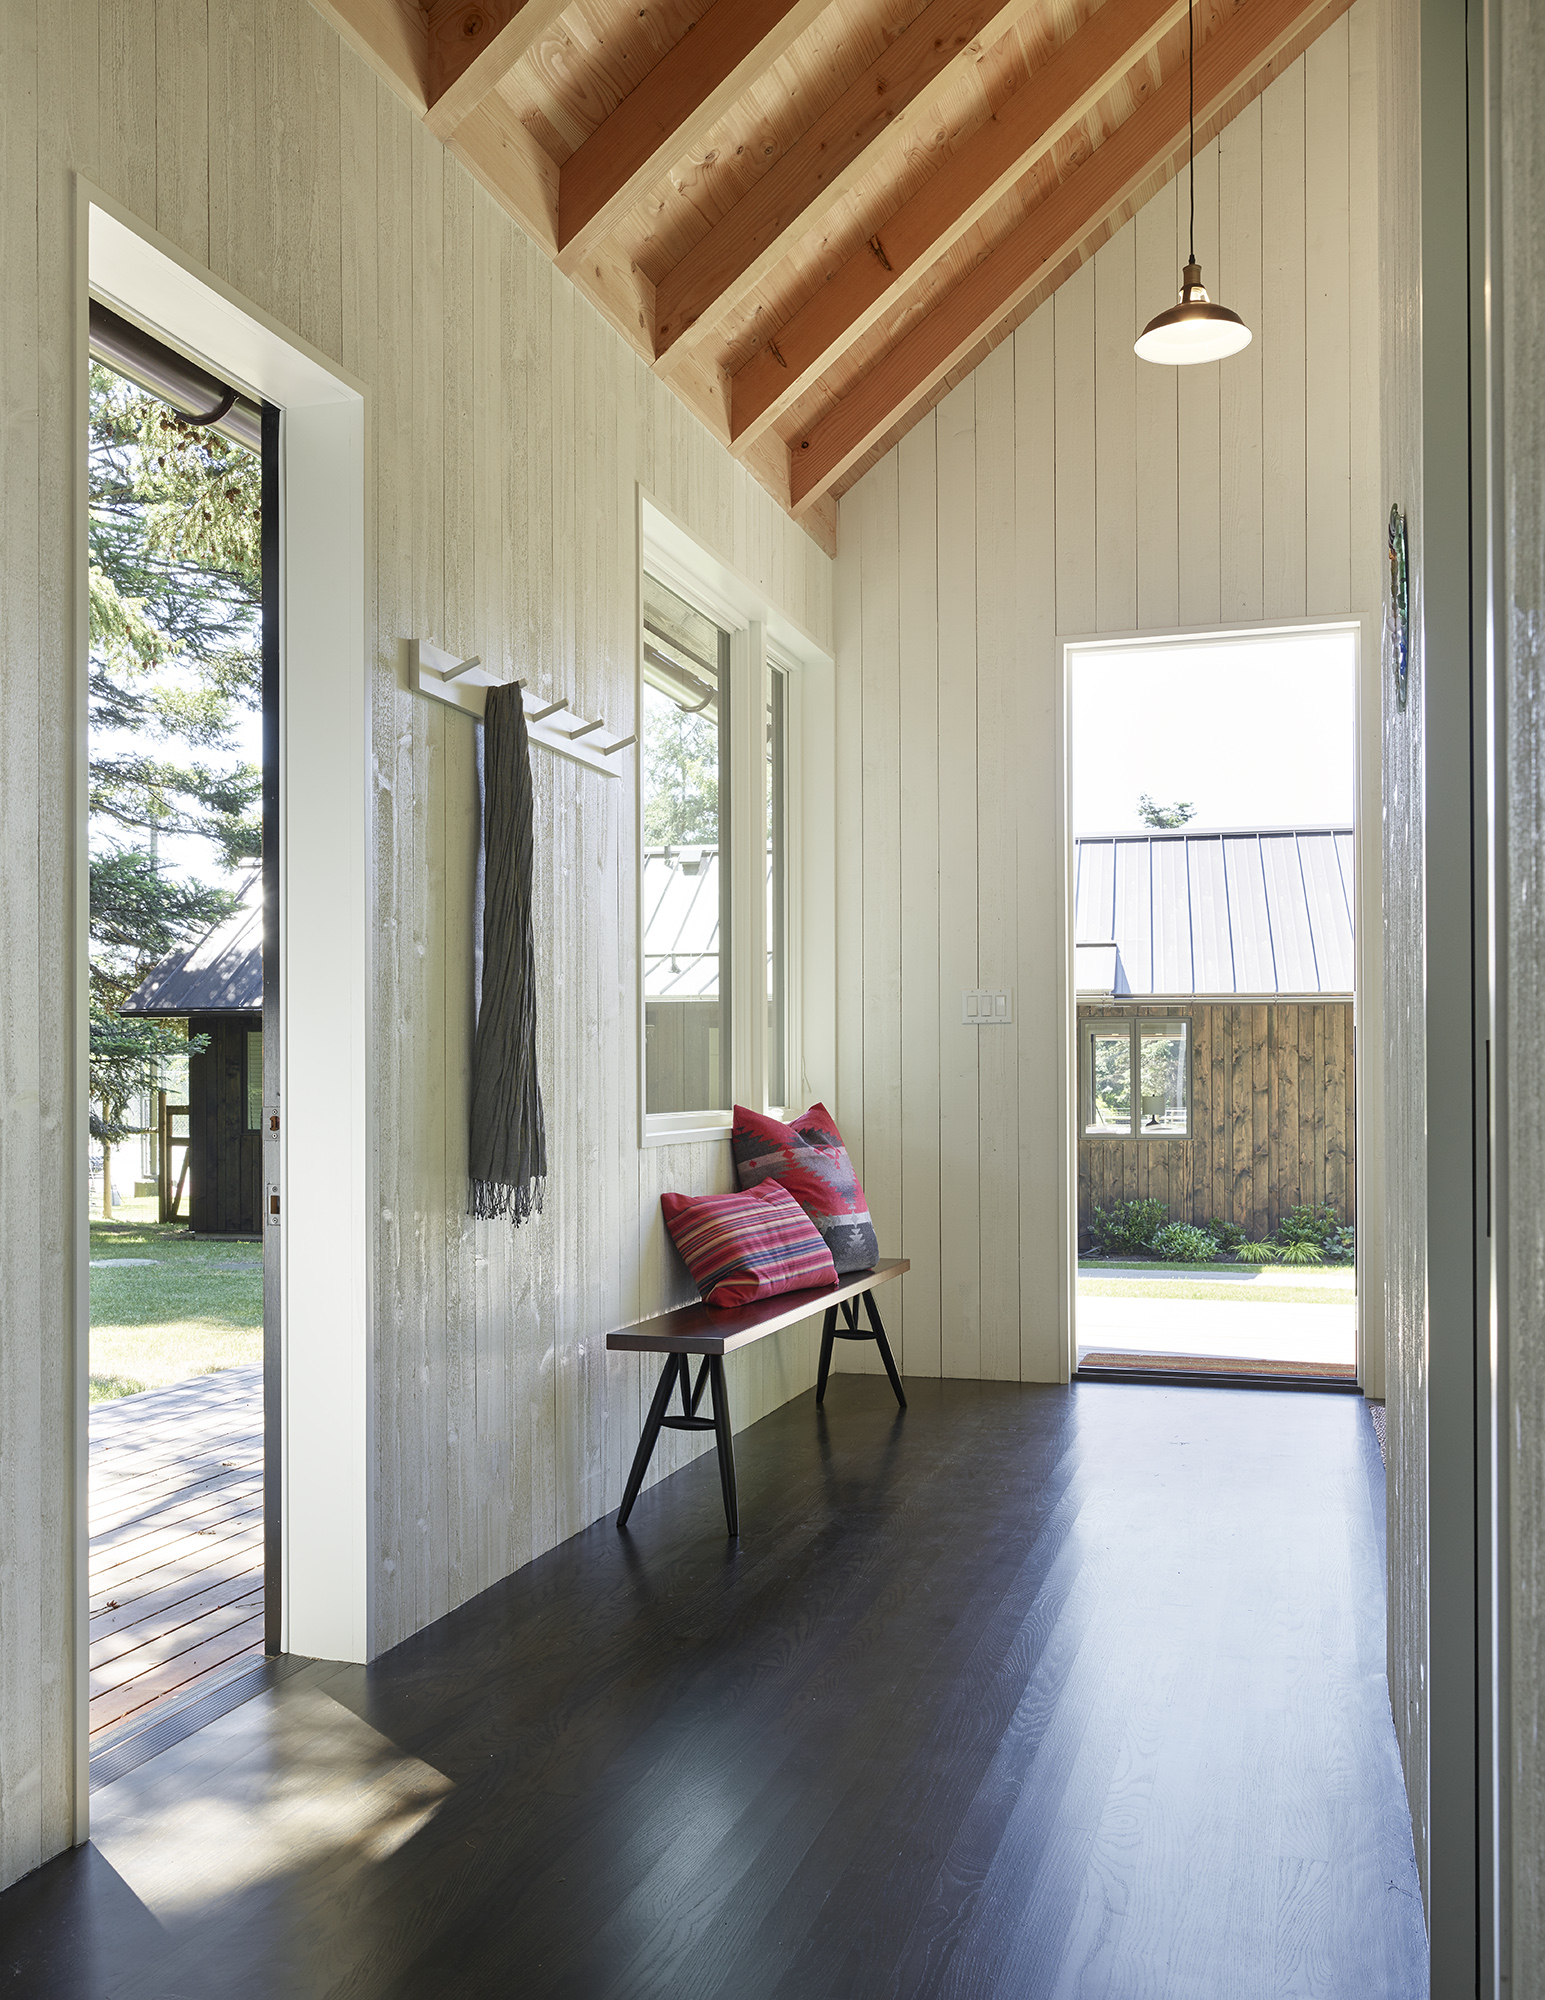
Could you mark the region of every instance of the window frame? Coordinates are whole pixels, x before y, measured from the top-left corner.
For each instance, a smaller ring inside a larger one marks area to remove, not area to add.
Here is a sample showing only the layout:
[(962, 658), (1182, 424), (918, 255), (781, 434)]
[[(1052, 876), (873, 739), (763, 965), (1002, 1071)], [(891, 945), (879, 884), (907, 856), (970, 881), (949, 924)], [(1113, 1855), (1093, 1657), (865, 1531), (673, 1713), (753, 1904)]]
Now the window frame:
[[(1079, 1142), (1190, 1142), (1193, 1138), (1195, 1064), (1194, 1021), (1190, 1013), (1152, 1014), (1136, 1013), (1083, 1016), (1078, 1051), (1081, 1073), (1079, 1100), (1080, 1110)], [(1183, 1130), (1146, 1131), (1142, 1123), (1140, 1076), (1140, 1042), (1143, 1032), (1161, 1033), (1167, 1030), (1183, 1032), (1185, 1043), (1185, 1124)], [(1128, 1129), (1092, 1130), (1094, 1069), (1091, 1043), (1095, 1034), (1114, 1035), (1124, 1023), (1127, 1030), (1131, 1109)]]
[[(804, 1075), (801, 941), (803, 864), (799, 808), (803, 731), (802, 700), (806, 661), (782, 633), (770, 638), (767, 609), (705, 550), (697, 562), (682, 530), (667, 537), (650, 527), (668, 527), (641, 491), (637, 576), (636, 713), (643, 722), (643, 577), (648, 573), (730, 634), (730, 662), (726, 685), (729, 716), (728, 809), (723, 826), (729, 850), (729, 943), (728, 962), (731, 1101), (776, 1114), (788, 1108), (768, 1103), (767, 1006), (768, 903), (765, 865), (769, 800), (765, 727), (773, 671), (784, 675), (784, 779), (785, 1080), (790, 1101)], [(646, 1001), (644, 963), (642, 743), (635, 787), (635, 863), (638, 881), (637, 948), (638, 1115), (640, 1148), (728, 1140), (733, 1109), (661, 1113), (647, 1109)]]

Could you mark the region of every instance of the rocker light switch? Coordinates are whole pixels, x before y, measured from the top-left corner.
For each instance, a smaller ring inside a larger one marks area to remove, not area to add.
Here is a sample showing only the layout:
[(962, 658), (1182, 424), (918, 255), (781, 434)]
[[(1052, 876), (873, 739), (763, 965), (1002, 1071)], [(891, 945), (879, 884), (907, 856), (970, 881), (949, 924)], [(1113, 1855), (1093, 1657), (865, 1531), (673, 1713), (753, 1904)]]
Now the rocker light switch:
[(997, 990), (967, 989), (963, 995), (962, 1023), (973, 1026), (1006, 1025), (1012, 1021), (1012, 991)]

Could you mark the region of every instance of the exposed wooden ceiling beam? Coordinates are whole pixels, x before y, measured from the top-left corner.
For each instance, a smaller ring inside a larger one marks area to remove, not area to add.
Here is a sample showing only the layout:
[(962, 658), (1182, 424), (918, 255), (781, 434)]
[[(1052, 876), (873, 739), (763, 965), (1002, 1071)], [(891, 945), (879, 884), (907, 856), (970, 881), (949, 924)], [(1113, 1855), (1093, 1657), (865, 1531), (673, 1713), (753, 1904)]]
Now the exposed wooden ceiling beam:
[(517, 116), (512, 106), (496, 91), (489, 93), (457, 127), (448, 146), (504, 209), (549, 257), (556, 255), (559, 177), (556, 165)]
[(425, 122), (436, 136), (445, 141), (527, 51), (554, 25), (569, 0), (440, 0), (428, 13), (429, 103)]
[(1033, 161), (1050, 150), (1186, 11), (1186, 0), (1108, 0), (876, 232), (868, 248), (851, 257), (733, 376), (732, 435), (737, 446), (747, 445), (790, 409), (810, 384), (849, 348), (1021, 178)]
[(558, 265), (569, 272), (581, 263), (592, 245), (714, 124), (728, 107), (824, 10), (830, 0), (719, 0), (591, 133), (561, 168)]
[[(1071, 255), (1172, 153), (1188, 122), (1187, 76), (1183, 69), (1129, 117), (883, 357), (867, 370), (855, 388), (790, 449), (790, 496), (795, 513), (825, 494), (864, 451), (932, 388), (1061, 261)], [(1197, 121), (1209, 117), (1312, 21), (1317, 32), (1345, 11), (1351, 0), (1246, 0), (1196, 54)]]
[(656, 351), (663, 357), (695, 326), (711, 327), (737, 304), (800, 238), (810, 233), (841, 197), (914, 123), (931, 112), (936, 96), (1041, 0), (934, 0), (798, 139), (662, 280), (657, 289)]

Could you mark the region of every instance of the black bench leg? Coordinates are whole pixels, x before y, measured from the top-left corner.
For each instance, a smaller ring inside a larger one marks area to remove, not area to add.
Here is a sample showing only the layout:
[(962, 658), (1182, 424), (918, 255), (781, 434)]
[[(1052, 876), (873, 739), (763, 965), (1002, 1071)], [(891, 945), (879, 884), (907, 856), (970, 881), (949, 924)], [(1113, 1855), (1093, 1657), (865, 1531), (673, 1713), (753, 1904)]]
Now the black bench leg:
[(689, 1367), (683, 1355), (671, 1354), (667, 1359), (654, 1395), (625, 1488), (617, 1520), (619, 1530), (625, 1527), (641, 1486), (668, 1407), (679, 1369), (682, 1376), (684, 1395)]
[(729, 1537), (738, 1538), (738, 1505), (729, 1404), (722, 1357), (710, 1356), (708, 1360), (710, 1388), (722, 1491)]
[(862, 1296), (868, 1312), (870, 1323), (883, 1362), (899, 1406), (905, 1410), (907, 1404), (899, 1376), (887, 1338), (875, 1304), (873, 1293), (866, 1291)]
[(837, 1316), (837, 1307), (833, 1306), (825, 1311), (819, 1361), (818, 1380), (815, 1399), (818, 1406), (823, 1403), (827, 1385), (834, 1345)]

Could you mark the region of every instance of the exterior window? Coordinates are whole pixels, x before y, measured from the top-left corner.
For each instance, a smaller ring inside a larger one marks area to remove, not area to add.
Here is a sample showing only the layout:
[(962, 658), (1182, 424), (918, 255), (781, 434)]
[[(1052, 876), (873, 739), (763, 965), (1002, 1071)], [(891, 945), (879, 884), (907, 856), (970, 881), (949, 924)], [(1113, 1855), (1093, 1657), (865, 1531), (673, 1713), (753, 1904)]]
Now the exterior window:
[(1126, 1021), (1102, 1020), (1085, 1023), (1083, 1042), (1084, 1096), (1084, 1133), (1085, 1137), (1189, 1139), (1189, 1023), (1185, 1020), (1163, 1020), (1138, 1017)]
[(1137, 1026), (1140, 1109), (1139, 1136), (1181, 1138), (1189, 1137), (1189, 1099), (1188, 1024), (1184, 1022), (1152, 1022), (1139, 1019)]
[(729, 772), (729, 633), (646, 572), (643, 581), (643, 685), (640, 723), (643, 839), (645, 1104), (649, 1113), (677, 1114), (727, 1110), (731, 1104)]
[(1087, 1109), (1085, 1124), (1086, 1136), (1130, 1136), (1132, 1116), (1132, 1048), (1130, 1028), (1124, 1023), (1112, 1028), (1089, 1028), (1087, 1039), (1086, 1072)]
[(780, 1108), (787, 1104), (788, 1029), (786, 780), (787, 750), (788, 672), (769, 662), (766, 728), (767, 839), (767, 958), (766, 1089), (768, 1106)]

